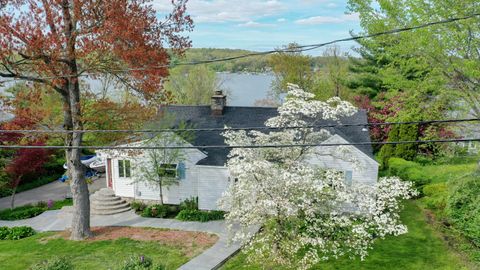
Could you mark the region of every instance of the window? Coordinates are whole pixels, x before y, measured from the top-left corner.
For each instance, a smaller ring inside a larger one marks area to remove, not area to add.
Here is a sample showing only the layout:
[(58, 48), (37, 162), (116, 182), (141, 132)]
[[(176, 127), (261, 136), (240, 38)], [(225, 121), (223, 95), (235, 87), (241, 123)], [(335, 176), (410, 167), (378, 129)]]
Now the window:
[(130, 160), (118, 160), (118, 163), (119, 177), (131, 177), (131, 164)]
[(347, 186), (351, 186), (352, 184), (352, 178), (353, 172), (351, 171), (346, 171), (344, 172), (345, 178), (345, 183)]
[(159, 175), (166, 177), (178, 178), (178, 164), (160, 164), (159, 171)]

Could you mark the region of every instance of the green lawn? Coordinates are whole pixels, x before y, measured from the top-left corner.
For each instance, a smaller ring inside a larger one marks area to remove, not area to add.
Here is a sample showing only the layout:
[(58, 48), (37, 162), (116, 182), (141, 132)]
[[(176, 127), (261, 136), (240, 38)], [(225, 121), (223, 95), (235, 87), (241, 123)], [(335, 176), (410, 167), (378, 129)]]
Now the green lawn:
[[(373, 269), (378, 270), (385, 269), (418, 270), (416, 269), (427, 270), (468, 269), (459, 257), (449, 250), (446, 244), (429, 225), (426, 221), (423, 213), (415, 201), (407, 201), (402, 216), (402, 220), (408, 226), (409, 232), (404, 235), (396, 237), (391, 237), (381, 240), (376, 243), (365, 261), (344, 259), (326, 262), (317, 265), (314, 269), (341, 269), (350, 270)], [(249, 266), (245, 265), (246, 254), (240, 253), (226, 263), (222, 270), (233, 269), (263, 269), (258, 266)], [(281, 269), (274, 266), (272, 269)]]
[(148, 256), (153, 259), (154, 263), (161, 263), (167, 266), (167, 269), (176, 269), (190, 259), (184, 253), (179, 247), (167, 246), (151, 241), (136, 241), (124, 238), (112, 241), (108, 240), (104, 241), (88, 241), (78, 242), (52, 237), (55, 233), (42, 233), (31, 237), (15, 241), (7, 240), (0, 241), (0, 269), (17, 270), (25, 270), (37, 262), (57, 256), (68, 258), (74, 265), (76, 270), (82, 269), (89, 270), (117, 269), (122, 262), (130, 256), (136, 254)]

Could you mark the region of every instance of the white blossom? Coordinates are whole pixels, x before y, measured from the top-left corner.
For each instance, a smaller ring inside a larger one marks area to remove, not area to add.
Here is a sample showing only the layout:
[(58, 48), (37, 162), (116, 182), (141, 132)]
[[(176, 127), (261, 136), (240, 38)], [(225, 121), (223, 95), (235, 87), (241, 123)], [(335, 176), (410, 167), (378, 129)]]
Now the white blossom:
[[(243, 242), (245, 251), (252, 255), (250, 259), (258, 261), (270, 261), (296, 269), (307, 269), (320, 261), (344, 256), (365, 258), (374, 241), (389, 235), (399, 235), (407, 232), (406, 226), (401, 224), (399, 219), (400, 201), (409, 198), (413, 195), (412, 184), (396, 178), (382, 178), (374, 185), (365, 186), (358, 184), (347, 186), (344, 181), (343, 172), (312, 166), (307, 161), (307, 156), (314, 152), (314, 147), (303, 147), (296, 146), (285, 148), (235, 148), (231, 150), (227, 165), (234, 180), (220, 201), (220, 206), (231, 210), (225, 217), (230, 229), (240, 226), (239, 230), (232, 231), (232, 240)], [(312, 100), (313, 95), (304, 91), (297, 86), (290, 84), (285, 103), (278, 109), (279, 115), (268, 120), (265, 125), (273, 127), (311, 126), (306, 128), (277, 129), (268, 133), (226, 130), (224, 134), (228, 145), (318, 144), (330, 137), (330, 132), (312, 127), (320, 118), (337, 121), (342, 117), (351, 116), (357, 111), (351, 104), (338, 98), (332, 98), (325, 102)], [(350, 152), (343, 147), (334, 153), (353, 163)], [(256, 234), (251, 231), (259, 225), (261, 228)]]

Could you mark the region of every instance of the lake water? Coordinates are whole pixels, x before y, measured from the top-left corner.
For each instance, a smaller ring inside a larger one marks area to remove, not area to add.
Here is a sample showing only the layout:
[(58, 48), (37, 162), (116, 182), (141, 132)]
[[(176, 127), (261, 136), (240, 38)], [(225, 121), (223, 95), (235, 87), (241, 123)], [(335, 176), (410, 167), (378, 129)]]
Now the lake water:
[(272, 74), (255, 74), (233, 73), (218, 73), (219, 80), (222, 82), (222, 87), (226, 89), (228, 94), (227, 99), (227, 104), (233, 106), (254, 106), (255, 101), (267, 98), (274, 78)]
[[(274, 76), (271, 74), (259, 74), (237, 73), (217, 73), (218, 77), (221, 83), (222, 88), (227, 90), (227, 104), (231, 106), (254, 106), (255, 101), (267, 98), (269, 93)], [(90, 86), (92, 90), (96, 92), (100, 90), (96, 89), (102, 85), (97, 81), (90, 81)], [(2, 94), (6, 88), (13, 84), (10, 84), (0, 88), (0, 94)], [(8, 116), (0, 111), (0, 121)]]

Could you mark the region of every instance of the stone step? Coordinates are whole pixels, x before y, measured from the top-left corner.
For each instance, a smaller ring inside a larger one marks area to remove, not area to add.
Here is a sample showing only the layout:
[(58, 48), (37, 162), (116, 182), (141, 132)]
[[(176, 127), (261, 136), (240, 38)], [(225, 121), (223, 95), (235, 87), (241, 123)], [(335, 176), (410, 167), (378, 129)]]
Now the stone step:
[(96, 204), (91, 205), (91, 208), (95, 210), (114, 210), (123, 208), (127, 208), (130, 209), (130, 205), (128, 203), (124, 202), (123, 204), (111, 205), (94, 205)]
[(90, 197), (91, 201), (97, 201), (101, 202), (108, 201), (121, 201), (121, 198), (119, 197), (107, 197), (99, 196), (95, 194)]
[(96, 192), (90, 196), (91, 202), (91, 213), (95, 215), (111, 215), (128, 211), (131, 209), (129, 203), (119, 197), (116, 197), (114, 191), (108, 188), (103, 188)]
[(106, 206), (109, 205), (115, 205), (124, 204), (125, 202), (126, 201), (121, 199), (117, 200), (113, 200), (101, 201), (94, 199), (92, 201), (91, 199), (91, 204), (94, 205)]
[(114, 197), (115, 195), (114, 191), (108, 188), (103, 188), (99, 190), (94, 194), (100, 195), (104, 197)]
[(128, 208), (123, 208), (112, 210), (101, 210), (91, 209), (91, 214), (96, 215), (112, 215), (121, 213), (126, 212), (130, 210), (129, 206)]

